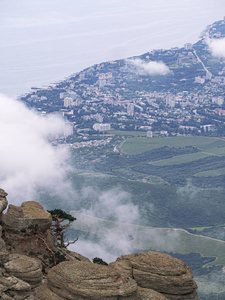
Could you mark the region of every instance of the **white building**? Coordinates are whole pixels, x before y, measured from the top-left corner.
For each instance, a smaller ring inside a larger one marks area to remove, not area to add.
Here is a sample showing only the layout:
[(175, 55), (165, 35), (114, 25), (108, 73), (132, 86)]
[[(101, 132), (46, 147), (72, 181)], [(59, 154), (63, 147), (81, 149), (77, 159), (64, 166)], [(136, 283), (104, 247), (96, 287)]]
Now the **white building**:
[(80, 106), (82, 104), (82, 100), (78, 98), (79, 99), (77, 99), (73, 102), (74, 106)]
[(205, 84), (203, 83), (205, 83), (205, 79), (199, 76), (197, 77), (195, 77), (195, 83)]
[(153, 135), (152, 131), (148, 131), (147, 130), (146, 135), (148, 138), (152, 138), (153, 136)]
[(106, 84), (106, 79), (100, 79), (99, 82), (99, 87), (101, 88), (105, 86)]
[(129, 116), (133, 116), (134, 114), (134, 103), (128, 103), (127, 108), (127, 113)]
[(102, 124), (104, 123), (96, 123), (93, 125), (93, 129), (97, 131), (106, 131), (111, 129), (111, 125), (108, 123)]
[(81, 73), (80, 72), (79, 77), (80, 82), (81, 80), (85, 80), (86, 78), (85, 77), (85, 73), (83, 73), (85, 72)]
[(222, 106), (224, 101), (224, 98), (221, 96), (217, 97), (212, 97), (212, 103), (216, 103), (217, 105)]
[(208, 125), (203, 125), (199, 127), (203, 128), (205, 132), (209, 131), (213, 131), (214, 129), (214, 125), (212, 124), (206, 124)]
[(64, 100), (64, 107), (72, 107), (74, 105), (73, 100), (74, 99), (70, 97), (66, 97)]
[(166, 97), (166, 105), (172, 108), (173, 107), (175, 107), (174, 95), (172, 94), (168, 94)]
[(69, 137), (67, 136), (73, 135), (73, 124), (72, 126), (69, 122), (65, 122), (64, 127), (64, 137)]
[(187, 43), (184, 45), (184, 49), (187, 50), (191, 50), (192, 48), (192, 44), (191, 43)]

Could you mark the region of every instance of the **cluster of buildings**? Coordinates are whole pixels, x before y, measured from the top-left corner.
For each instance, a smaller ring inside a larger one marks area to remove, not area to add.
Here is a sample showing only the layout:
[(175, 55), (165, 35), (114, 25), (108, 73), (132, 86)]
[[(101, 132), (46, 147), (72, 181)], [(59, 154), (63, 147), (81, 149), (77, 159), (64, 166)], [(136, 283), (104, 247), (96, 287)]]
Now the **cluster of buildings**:
[[(57, 86), (46, 89), (41, 89), (31, 95), (26, 96), (24, 100), (28, 102), (42, 112), (62, 114), (68, 121), (64, 132), (65, 137), (74, 134), (80, 134), (82, 127), (92, 132), (104, 132), (112, 129), (129, 130), (139, 130), (146, 131), (146, 136), (152, 137), (156, 134), (161, 135), (197, 134), (206, 133), (217, 130), (217, 125), (224, 123), (225, 109), (224, 97), (225, 87), (225, 60), (212, 57), (206, 44), (203, 39), (200, 45), (185, 44), (182, 49), (174, 48), (167, 50), (154, 50), (140, 57), (145, 64), (152, 60), (164, 62), (169, 68), (171, 72), (168, 76), (149, 76), (135, 72), (125, 60), (107, 62), (94, 66), (74, 75)], [(214, 37), (218, 32), (213, 26), (208, 29), (207, 34)], [(216, 26), (222, 26), (225, 21), (220, 21)], [(213, 71), (209, 68), (214, 64)], [(55, 97), (50, 97), (52, 91)], [(219, 32), (221, 37), (225, 33)]]

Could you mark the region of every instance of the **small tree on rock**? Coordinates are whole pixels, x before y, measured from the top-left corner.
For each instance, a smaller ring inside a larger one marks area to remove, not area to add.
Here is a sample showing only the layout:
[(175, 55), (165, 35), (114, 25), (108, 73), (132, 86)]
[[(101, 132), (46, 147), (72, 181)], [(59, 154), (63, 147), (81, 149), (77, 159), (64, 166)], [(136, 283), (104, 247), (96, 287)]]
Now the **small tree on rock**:
[(93, 263), (103, 265), (109, 266), (107, 265), (109, 264), (100, 258), (97, 257), (93, 258), (93, 261), (92, 259)]
[(56, 237), (58, 242), (59, 246), (66, 248), (69, 244), (75, 243), (78, 239), (78, 238), (71, 242), (70, 243), (67, 239), (67, 244), (65, 244), (65, 232), (72, 222), (76, 220), (76, 218), (60, 209), (56, 209), (52, 210), (48, 210), (48, 211), (52, 216), (52, 224), (51, 229)]

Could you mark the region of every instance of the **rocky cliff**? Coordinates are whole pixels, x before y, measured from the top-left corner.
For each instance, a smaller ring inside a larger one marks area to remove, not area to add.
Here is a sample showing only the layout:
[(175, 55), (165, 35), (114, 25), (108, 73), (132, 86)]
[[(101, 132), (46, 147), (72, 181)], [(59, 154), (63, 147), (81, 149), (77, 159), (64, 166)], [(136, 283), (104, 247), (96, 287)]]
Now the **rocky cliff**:
[[(183, 261), (162, 253), (153, 251), (122, 256), (107, 266), (91, 263), (88, 259), (79, 254), (58, 247), (56, 239), (50, 229), (52, 221), (51, 216), (39, 203), (31, 201), (25, 202), (19, 207), (8, 204), (5, 191), (0, 188), (0, 218), (1, 222), (0, 231), (0, 299), (30, 299), (49, 300), (74, 299), (78, 300), (85, 299), (111, 299), (143, 300), (184, 299), (199, 299), (196, 292), (197, 287), (190, 269)], [(7, 213), (2, 212), (8, 207)]]

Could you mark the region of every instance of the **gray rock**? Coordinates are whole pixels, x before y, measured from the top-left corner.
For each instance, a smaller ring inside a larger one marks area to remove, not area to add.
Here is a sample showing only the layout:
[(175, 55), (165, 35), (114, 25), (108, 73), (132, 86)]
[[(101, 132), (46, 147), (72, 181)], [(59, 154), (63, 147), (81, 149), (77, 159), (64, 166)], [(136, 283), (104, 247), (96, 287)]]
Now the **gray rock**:
[(151, 289), (146, 289), (138, 287), (138, 291), (137, 300), (166, 300), (169, 298), (167, 298), (161, 294)]
[(197, 286), (193, 278), (191, 270), (182, 260), (176, 259), (166, 254), (154, 251), (145, 252), (136, 254), (125, 255), (118, 258), (116, 262), (112, 264), (112, 267), (117, 269), (125, 274), (134, 278), (137, 283), (140, 287), (148, 289), (152, 289), (160, 293), (164, 294), (166, 298), (171, 299), (199, 299), (196, 292)]
[(21, 207), (13, 206), (15, 205), (9, 205), (8, 209), (6, 213), (2, 215), (2, 220), (4, 228), (7, 231), (20, 232), (22, 228), (23, 229), (27, 229), (30, 225), (34, 225), (37, 224), (40, 232), (43, 232), (50, 228), (50, 227), (52, 223), (52, 219), (51, 214), (44, 210), (42, 206), (38, 202), (32, 201), (28, 201), (23, 203), (22, 203)]
[(0, 189), (0, 213), (2, 213), (6, 208), (8, 204), (7, 197), (6, 199), (7, 193), (2, 189)]
[(29, 257), (24, 255), (16, 254), (13, 254), (9, 255), (9, 261), (4, 265), (6, 270), (9, 274), (14, 276), (30, 284), (31, 288), (32, 288), (36, 287), (40, 285), (43, 277), (42, 270), (42, 265), (40, 261), (34, 258)]
[(137, 299), (137, 284), (133, 279), (124, 276), (114, 269), (104, 266), (87, 262), (76, 262), (73, 261), (69, 262), (63, 262), (52, 268), (49, 272), (47, 278), (47, 283), (45, 289), (40, 288), (36, 296), (36, 299), (48, 299), (49, 295), (54, 296), (53, 292), (59, 297), (54, 299), (72, 299), (81, 300), (88, 299), (97, 300), (99, 299), (104, 300), (108, 299), (113, 300), (120, 299), (133, 300)]

